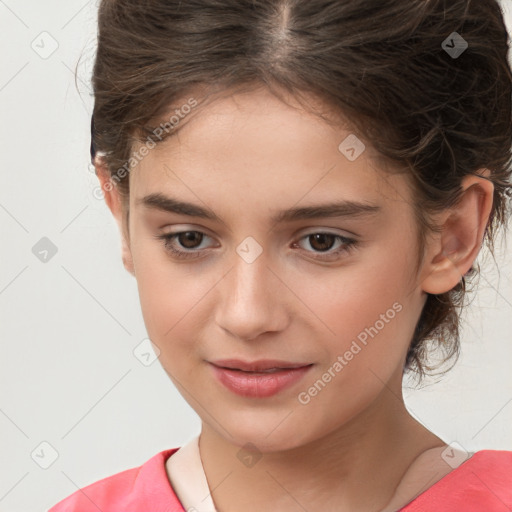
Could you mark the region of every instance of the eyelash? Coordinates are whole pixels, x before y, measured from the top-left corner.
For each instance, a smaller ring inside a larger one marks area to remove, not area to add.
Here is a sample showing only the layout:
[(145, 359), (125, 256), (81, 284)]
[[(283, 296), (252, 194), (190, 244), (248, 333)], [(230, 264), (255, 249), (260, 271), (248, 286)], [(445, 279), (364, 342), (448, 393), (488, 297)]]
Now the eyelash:
[[(187, 233), (199, 233), (209, 238), (207, 234), (194, 230), (189, 230), (187, 231), (183, 231), (161, 235), (157, 235), (155, 238), (163, 241), (163, 244), (166, 250), (178, 259), (192, 259), (202, 257), (198, 254), (202, 250), (185, 250), (177, 249), (171, 245), (174, 239), (175, 239), (180, 235)], [(345, 245), (335, 251), (328, 253), (329, 258), (315, 256), (315, 259), (323, 261), (333, 261), (332, 258), (352, 251), (357, 247), (358, 243), (356, 240), (332, 233), (319, 231), (310, 233), (300, 238), (300, 240), (319, 234), (331, 236), (340, 241)], [(326, 253), (318, 253), (322, 255)], [(294, 246), (298, 245), (296, 242)]]

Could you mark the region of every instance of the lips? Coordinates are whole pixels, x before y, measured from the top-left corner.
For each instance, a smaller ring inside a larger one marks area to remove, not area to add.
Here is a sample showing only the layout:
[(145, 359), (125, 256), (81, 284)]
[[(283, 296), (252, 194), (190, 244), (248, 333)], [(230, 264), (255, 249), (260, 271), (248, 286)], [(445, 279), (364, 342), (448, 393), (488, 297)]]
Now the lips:
[(245, 362), (241, 360), (233, 359), (212, 361), (211, 363), (218, 367), (247, 372), (257, 372), (270, 373), (285, 369), (294, 369), (308, 366), (312, 363), (297, 363), (280, 360), (269, 360), (271, 359), (252, 361), (254, 362)]
[(263, 360), (248, 362), (230, 359), (231, 360), (219, 360), (210, 363), (213, 375), (225, 388), (238, 395), (253, 398), (267, 398), (294, 386), (309, 372), (313, 364), (296, 363), (279, 360)]

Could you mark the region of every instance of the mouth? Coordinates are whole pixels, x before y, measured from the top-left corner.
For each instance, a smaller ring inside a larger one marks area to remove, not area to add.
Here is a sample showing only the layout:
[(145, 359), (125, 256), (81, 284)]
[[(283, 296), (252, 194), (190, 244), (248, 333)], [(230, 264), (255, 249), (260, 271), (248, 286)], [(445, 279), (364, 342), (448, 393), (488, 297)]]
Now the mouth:
[(228, 390), (238, 395), (249, 398), (268, 398), (295, 385), (308, 373), (314, 363), (296, 363), (272, 360), (247, 362), (228, 360), (210, 362), (214, 377)]
[(313, 365), (310, 363), (297, 363), (280, 360), (261, 360), (249, 362), (245, 362), (240, 360), (231, 359), (229, 360), (222, 360), (212, 361), (211, 364), (220, 368), (248, 373), (273, 373), (284, 370), (291, 370)]

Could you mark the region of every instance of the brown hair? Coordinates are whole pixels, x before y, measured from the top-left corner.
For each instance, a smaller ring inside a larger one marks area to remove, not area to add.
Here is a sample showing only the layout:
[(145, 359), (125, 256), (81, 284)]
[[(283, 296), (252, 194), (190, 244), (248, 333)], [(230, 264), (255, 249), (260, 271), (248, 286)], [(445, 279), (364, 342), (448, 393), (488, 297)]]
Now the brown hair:
[[(494, 188), (493, 205), (484, 238), (493, 256), (496, 228), (506, 225), (510, 214), (512, 125), (512, 74), (508, 60), (508, 36), (499, 4), (492, 0), (258, 0), (103, 0), (100, 5), (98, 47), (92, 80), (95, 98), (91, 147), (100, 150), (126, 206), (129, 195), (129, 176), (125, 171), (134, 144), (155, 130), (151, 122), (192, 91), (200, 90), (202, 100), (218, 92), (264, 85), (278, 95), (282, 89), (300, 100), (302, 93), (321, 99), (341, 119), (348, 119), (360, 139), (370, 142), (385, 161), (407, 171), (415, 196), (414, 210), (418, 222), (420, 263), (428, 230), (440, 230), (432, 222), (430, 215), (455, 205), (461, 195), (461, 178), (488, 167)], [(434, 346), (442, 351), (445, 362), (459, 355), (459, 313), (466, 291), (466, 279), (480, 273), (474, 266), (451, 291), (437, 295), (429, 294), (411, 341), (404, 370), (414, 370), (420, 378), (440, 365), (430, 366), (427, 356)], [(468, 47), (455, 55), (460, 41)], [(170, 136), (178, 130), (171, 126), (167, 132)], [(312, 108), (304, 95), (304, 108)]]

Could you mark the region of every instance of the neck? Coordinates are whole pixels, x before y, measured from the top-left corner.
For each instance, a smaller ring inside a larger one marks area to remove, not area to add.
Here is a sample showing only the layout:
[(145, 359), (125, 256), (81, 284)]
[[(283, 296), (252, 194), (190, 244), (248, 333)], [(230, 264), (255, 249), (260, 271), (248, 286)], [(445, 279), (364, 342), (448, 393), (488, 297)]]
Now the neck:
[(229, 442), (204, 422), (199, 443), (202, 462), (214, 502), (219, 512), (231, 512), (239, 510), (250, 512), (266, 507), (282, 511), (319, 510), (339, 512), (345, 510), (372, 511), (379, 510), (389, 502), (408, 467), (424, 450), (445, 444), (410, 416), (404, 405), (400, 380), (397, 388), (386, 387), (370, 406), (346, 424), (306, 444), (282, 451), (264, 452), (256, 464), (245, 466), (238, 457), (241, 447)]

